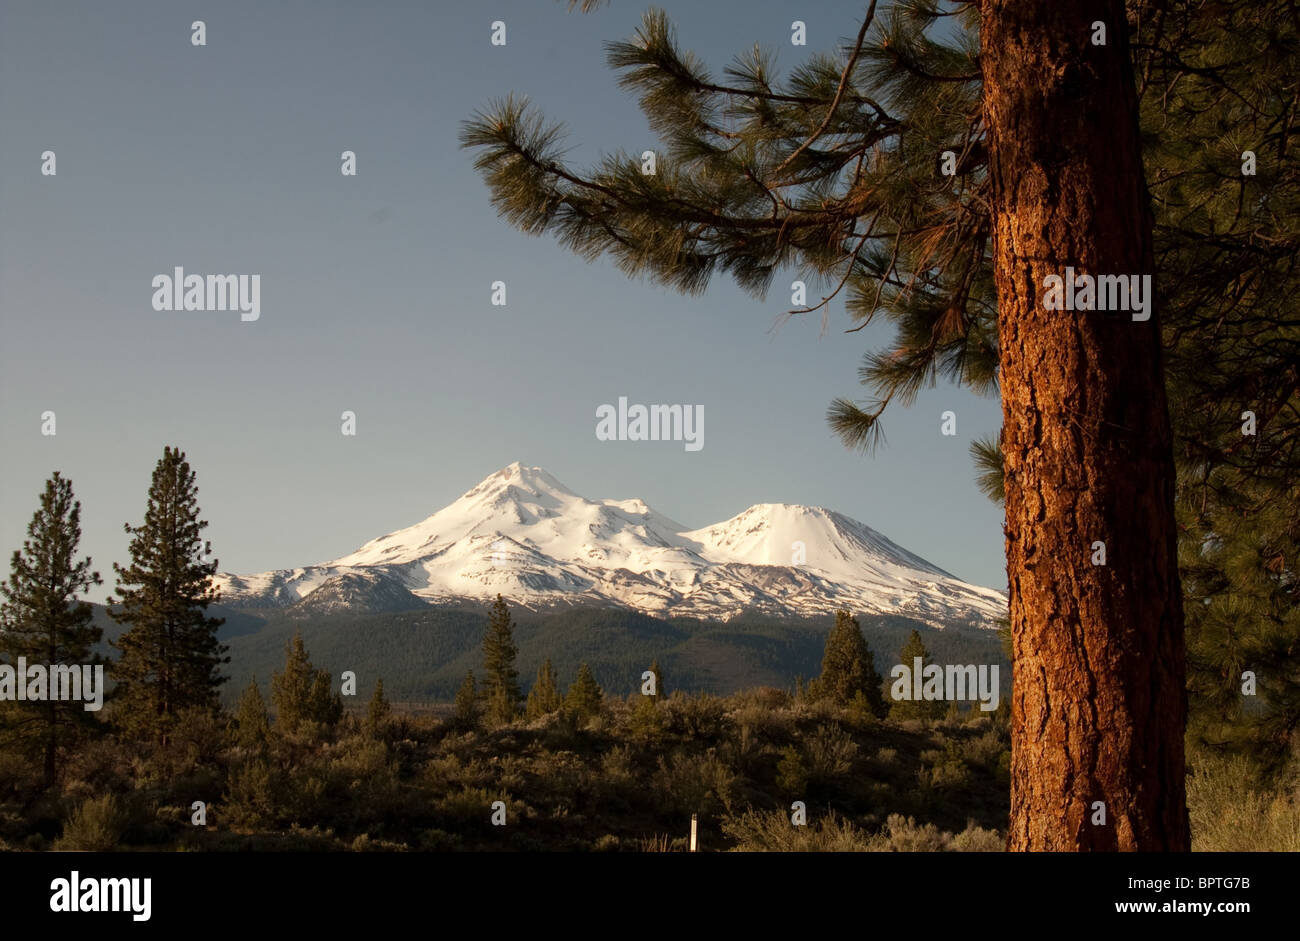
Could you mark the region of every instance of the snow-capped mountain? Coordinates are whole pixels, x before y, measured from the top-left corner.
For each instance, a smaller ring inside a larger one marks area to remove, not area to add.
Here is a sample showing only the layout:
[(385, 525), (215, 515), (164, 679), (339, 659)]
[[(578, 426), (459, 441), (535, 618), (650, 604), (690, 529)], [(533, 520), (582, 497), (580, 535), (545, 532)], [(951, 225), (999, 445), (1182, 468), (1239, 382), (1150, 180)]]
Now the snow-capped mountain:
[(1006, 600), (1001, 592), (965, 583), (902, 548), (862, 523), (823, 508), (783, 504), (756, 504), (727, 521), (691, 531), (638, 500), (591, 500), (574, 493), (541, 468), (513, 463), (484, 480), (453, 503), (416, 524), (370, 541), (349, 555), (322, 564), (245, 576), (221, 573), (215, 578), (225, 604), (263, 608), (296, 606), (305, 612), (408, 610), (424, 603), (493, 599), (499, 592), (513, 603), (534, 607), (568, 603), (622, 605), (660, 616), (683, 615), (727, 619), (746, 609), (783, 617), (823, 614), (844, 606), (860, 614), (899, 613), (939, 626), (963, 621), (989, 627), (1005, 612)]

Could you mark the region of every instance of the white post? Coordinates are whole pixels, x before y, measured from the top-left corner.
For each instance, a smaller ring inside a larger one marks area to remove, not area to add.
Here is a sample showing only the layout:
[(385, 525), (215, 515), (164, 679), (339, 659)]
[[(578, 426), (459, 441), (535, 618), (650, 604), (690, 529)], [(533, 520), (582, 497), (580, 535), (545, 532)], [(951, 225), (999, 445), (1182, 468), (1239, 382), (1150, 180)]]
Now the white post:
[(693, 813), (691, 819), (690, 848), (690, 852), (696, 852), (698, 848), (697, 835), (697, 815)]

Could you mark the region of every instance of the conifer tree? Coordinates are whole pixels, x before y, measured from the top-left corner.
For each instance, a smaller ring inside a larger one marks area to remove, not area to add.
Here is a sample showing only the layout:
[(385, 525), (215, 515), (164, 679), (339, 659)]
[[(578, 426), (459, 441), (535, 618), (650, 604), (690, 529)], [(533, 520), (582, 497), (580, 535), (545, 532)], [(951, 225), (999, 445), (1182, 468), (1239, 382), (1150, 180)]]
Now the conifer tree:
[(286, 645), (286, 661), (284, 671), (273, 673), (271, 683), (271, 698), (276, 711), (276, 725), (285, 733), (292, 734), (313, 725), (328, 729), (333, 727), (341, 718), (343, 710), (341, 696), (333, 691), (328, 671), (315, 668), (309, 658), (300, 631), (296, 631), (293, 637)]
[(270, 739), (270, 727), (266, 703), (261, 693), (255, 676), (241, 696), (236, 709), (236, 741), (239, 746), (253, 752), (260, 752), (265, 749)]
[(802, 798), (806, 796), (809, 775), (799, 750), (791, 744), (785, 748), (777, 765), (776, 785), (785, 796), (792, 798)]
[[(1188, 692), (1193, 742), (1215, 749), (1244, 749), (1278, 772), (1285, 764), (1300, 723), (1300, 677), (1288, 667), (1288, 650), (1300, 641), (1295, 534), (1300, 528), (1296, 483), (1300, 476), (1300, 317), (1292, 300), (1300, 291), (1300, 175), (1294, 162), (1276, 157), (1300, 145), (1300, 124), (1288, 93), (1300, 71), (1299, 25), (1287, 0), (1264, 0), (1253, 4), (1139, 3), (1133, 62), (1141, 80), (1141, 100), (1146, 181), (1158, 210), (1154, 224), (1157, 294), (1162, 302), (1165, 369), (1174, 438), (1180, 567), (1186, 616)], [(975, 445), (982, 487), (996, 500), (1004, 499), (1002, 456), (994, 441)], [(1247, 667), (1271, 688), (1242, 694)]]
[(860, 692), (863, 696), (871, 713), (879, 717), (886, 714), (881, 677), (876, 669), (873, 656), (861, 632), (859, 624), (849, 611), (841, 609), (836, 614), (835, 623), (828, 635), (824, 650), (821, 676), (814, 682), (818, 698), (826, 698), (841, 706), (848, 706)]
[(517, 670), (515, 665), (517, 650), (513, 637), (513, 623), (507, 604), (499, 594), (492, 608), (484, 640), (485, 693), (490, 717), (496, 723), (507, 723), (515, 718), (522, 698), (519, 687)]
[(123, 653), (113, 672), (118, 684), (118, 715), (126, 727), (166, 743), (177, 714), (188, 708), (217, 709), (217, 689), (226, 680), (219, 668), (229, 660), (216, 632), (225, 619), (206, 617), (206, 608), (219, 597), (211, 579), (217, 568), (217, 560), (204, 561), (211, 553), (211, 545), (200, 538), (208, 523), (199, 518), (196, 478), (181, 450), (167, 447), (153, 472), (144, 521), (140, 526), (124, 526), (131, 536), (129, 566), (113, 565), (117, 574), (116, 609), (109, 612), (114, 619), (128, 627), (113, 644)]
[(276, 726), (286, 733), (293, 733), (309, 718), (311, 697), (315, 671), (309, 659), (300, 631), (296, 631), (286, 646), (285, 666), (282, 671), (272, 673), (271, 686), (271, 700), (275, 710)]
[(312, 686), (312, 693), (309, 713), (312, 719), (326, 729), (332, 729), (342, 718), (344, 711), (341, 693), (333, 690), (330, 676), (327, 670), (321, 669), (316, 671)]
[(377, 734), (383, 727), (391, 714), (391, 706), (385, 697), (382, 678), (376, 680), (376, 686), (367, 707), (366, 728), (372, 735)]
[(471, 669), (466, 675), (456, 695), (454, 703), (454, 721), (463, 728), (472, 728), (477, 724), (478, 702), (478, 693), (474, 674)]
[(575, 679), (567, 691), (565, 699), (565, 710), (579, 719), (591, 718), (599, 715), (603, 698), (603, 692), (597, 683), (589, 665), (583, 662), (580, 666)]
[(655, 679), (655, 692), (650, 698), (656, 706), (667, 697), (667, 692), (662, 671), (656, 658), (649, 668)]
[(535, 682), (527, 697), (526, 714), (530, 720), (555, 712), (563, 706), (563, 699), (558, 687), (558, 681), (549, 656), (539, 669)]
[[(923, 684), (923, 678), (913, 679), (916, 659), (920, 658), (922, 671), (933, 662), (919, 632), (913, 629), (899, 653), (899, 663), (907, 669), (907, 690), (919, 689)], [(934, 719), (942, 716), (946, 707), (941, 700), (923, 700), (895, 698), (891, 696), (890, 717), (897, 720), (918, 719)]]
[[(873, 448), (881, 439), (881, 415), (892, 401), (906, 406), (939, 377), (1004, 400), (1002, 440), (975, 447), (984, 486), (1004, 486), (1013, 645), (1025, 679), (1015, 686), (1012, 849), (1187, 849), (1182, 745), (1185, 711), (1182, 607), (1175, 547), (1171, 434), (1161, 357), (1162, 332), (1212, 338), (1213, 313), (1198, 324), (1180, 320), (1199, 300), (1227, 297), (1234, 329), (1247, 327), (1266, 272), (1293, 279), (1295, 246), (1262, 187), (1243, 191), (1223, 165), (1179, 166), (1166, 179), (1164, 216), (1181, 235), (1152, 226), (1139, 137), (1139, 105), (1156, 112), (1148, 139), (1176, 137), (1183, 122), (1167, 111), (1179, 95), (1205, 131), (1182, 138), (1194, 156), (1242, 146), (1228, 129), (1241, 111), (1255, 138), (1285, 154), (1295, 121), (1288, 82), (1295, 74), (1295, 14), (1284, 1), (1247, 5), (1144, 0), (1130, 3), (1140, 41), (1131, 48), (1122, 0), (1079, 0), (1070, 4), (899, 0), (880, 10), (871, 2), (853, 41), (840, 55), (811, 55), (782, 84), (762, 50), (744, 54), (719, 79), (678, 46), (665, 14), (651, 10), (632, 40), (610, 44), (608, 58), (662, 140), (653, 174), (637, 153), (614, 152), (586, 174), (565, 163), (560, 128), (514, 97), (468, 120), (462, 132), (500, 214), (525, 232), (550, 232), (589, 261), (607, 253), (621, 269), (696, 294), (720, 271), (760, 297), (785, 269), (827, 288), (819, 303), (802, 303), (793, 283), (791, 315), (823, 314), (841, 293), (860, 328), (881, 314), (898, 327), (894, 344), (868, 354), (861, 373), (872, 401), (835, 400), (830, 424), (851, 445)], [(1150, 275), (1169, 249), (1181, 259), (1141, 323), (1114, 312), (1045, 310), (1039, 288), (1048, 273)], [(1176, 189), (1192, 176), (1218, 191), (1265, 237), (1235, 231), (1226, 239), (1219, 219), (1195, 217), (1204, 201)], [(1294, 391), (1290, 341), (1260, 384), (1271, 415), (1285, 413)], [(1268, 75), (1244, 100), (1224, 74), (1250, 68), (1262, 47)], [(1124, 826), (1090, 828), (1087, 809), (1099, 794), (1123, 810)], [(1244, 35), (1211, 49), (1217, 17), (1244, 28)], [(1097, 537), (1108, 543), (1108, 566), (1092, 567), (1087, 549)], [(1233, 280), (1237, 252), (1252, 261), (1244, 280)], [(1081, 665), (1076, 650), (1109, 651)], [(956, 36), (935, 36), (937, 22), (956, 26)], [(1187, 59), (1177, 43), (1189, 39), (1198, 55)]]
[(84, 709), (84, 702), (59, 700), (53, 693), (55, 666), (71, 667), (78, 671), (85, 665), (102, 664), (102, 659), (91, 652), (103, 632), (93, 624), (93, 609), (78, 597), (103, 580), (91, 567), (91, 558), (75, 559), (80, 539), (80, 502), (74, 500), (71, 482), (56, 471), (46, 482), (39, 507), (29, 523), (23, 548), (13, 553), (9, 578), (0, 588), (0, 660), (18, 670), (18, 659), (47, 668), (47, 700), (2, 703), (6, 739), (11, 737), (41, 753), (43, 784), (48, 788), (57, 781), (62, 748), (77, 736), (95, 727), (93, 714)]
[[(1293, 653), (1300, 644), (1300, 318), (1300, 265), (1300, 168), (1290, 156), (1300, 144), (1300, 118), (1293, 103), (1300, 70), (1300, 22), (1286, 0), (1264, 0), (1249, 4), (1176, 4), (1164, 15), (1144, 19), (1135, 61), (1152, 91), (1143, 96), (1143, 124), (1178, 131), (1148, 134), (1147, 177), (1157, 208), (1155, 227), (1159, 291), (1167, 307), (1166, 354), (1177, 463), (1180, 554), (1187, 622), (1191, 742), (1196, 746), (1247, 752), (1276, 775), (1295, 759), (1300, 716), (1300, 676)], [(1247, 671), (1258, 679), (1253, 696), (1248, 691)]]

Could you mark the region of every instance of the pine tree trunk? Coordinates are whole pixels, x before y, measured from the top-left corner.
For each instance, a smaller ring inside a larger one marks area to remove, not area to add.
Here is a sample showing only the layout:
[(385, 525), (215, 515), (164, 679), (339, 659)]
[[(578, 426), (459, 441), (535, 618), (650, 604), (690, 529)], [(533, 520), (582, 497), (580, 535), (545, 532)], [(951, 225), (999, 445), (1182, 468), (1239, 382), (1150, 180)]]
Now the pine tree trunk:
[(48, 708), (49, 715), (46, 745), (44, 753), (43, 772), (43, 787), (47, 789), (53, 786), (57, 778), (57, 703), (54, 697), (54, 692), (51, 676), (50, 681)]
[[(57, 777), (57, 738), (58, 708), (53, 681), (53, 669), (59, 658), (57, 628), (51, 620), (46, 638), (45, 660), (51, 673), (47, 678), (47, 688), (48, 698), (47, 703), (48, 719), (42, 778), (43, 788), (48, 789), (54, 785)], [(55, 615), (51, 611), (50, 618)]]
[[(1185, 801), (1183, 740), (1186, 711), (1182, 609), (1176, 561), (1171, 437), (1163, 382), (1158, 315), (1136, 323), (1131, 314), (1044, 309), (1044, 278), (1050, 274), (1153, 274), (1152, 231), (1138, 140), (1137, 107), (1122, 0), (982, 0), (981, 55), (993, 194), (995, 276), (999, 300), (1000, 372), (1006, 488), (1006, 538), (1014, 660), (1009, 850), (1187, 850), (1190, 842)], [(1106, 45), (1092, 44), (1097, 21), (1106, 24)], [(1105, 565), (1094, 565), (1094, 542), (1105, 543)]]

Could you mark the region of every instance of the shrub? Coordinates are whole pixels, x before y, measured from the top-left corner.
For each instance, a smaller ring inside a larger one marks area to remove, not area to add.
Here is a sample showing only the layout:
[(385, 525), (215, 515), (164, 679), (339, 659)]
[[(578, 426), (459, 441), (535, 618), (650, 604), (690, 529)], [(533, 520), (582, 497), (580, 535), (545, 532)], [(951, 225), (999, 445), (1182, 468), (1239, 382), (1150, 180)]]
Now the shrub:
[(625, 745), (619, 745), (606, 752), (601, 760), (600, 776), (604, 783), (613, 789), (634, 788), (640, 782), (630, 748)]
[(651, 697), (637, 694), (639, 701), (628, 710), (626, 730), (629, 737), (640, 744), (650, 746), (657, 745), (664, 737), (667, 727), (667, 722), (660, 708)]
[(1259, 770), (1242, 756), (1223, 758), (1206, 754), (1192, 758), (1187, 792), (1193, 851), (1220, 852), (1300, 851), (1300, 808), (1295, 799), (1280, 791), (1259, 786)]
[(453, 834), (437, 828), (433, 828), (422, 831), (419, 836), (418, 845), (420, 850), (428, 852), (443, 852), (459, 850), (463, 847), (463, 840), (459, 834)]
[(861, 852), (869, 849), (869, 841), (866, 835), (852, 823), (833, 812), (804, 826), (795, 826), (783, 811), (763, 812), (751, 810), (739, 815), (725, 817), (721, 824), (723, 832), (737, 842), (733, 851), (757, 852)]
[(808, 773), (797, 748), (793, 746), (786, 746), (777, 765), (776, 787), (786, 796), (796, 798), (803, 797), (807, 789)]
[(858, 746), (851, 736), (837, 724), (820, 728), (807, 739), (806, 752), (810, 779), (821, 782), (828, 782), (848, 774), (858, 753)]
[(723, 744), (718, 753), (742, 776), (754, 777), (765, 765), (766, 757), (770, 750), (761, 743), (757, 734), (746, 724), (741, 724), (735, 736)]
[(721, 735), (725, 713), (723, 703), (718, 697), (707, 694), (696, 696), (675, 696), (664, 705), (672, 730), (691, 739), (716, 739)]
[(638, 848), (641, 852), (670, 852), (681, 851), (687, 848), (686, 841), (682, 838), (674, 838), (667, 834), (658, 834), (640, 840)]
[(764, 686), (746, 690), (742, 690), (732, 694), (728, 699), (733, 709), (737, 711), (743, 711), (752, 709), (768, 712), (774, 712), (788, 708), (792, 705), (792, 699), (789, 693), (784, 690), (768, 686)]
[(402, 843), (377, 839), (367, 833), (363, 833), (354, 838), (349, 847), (352, 852), (385, 852), (404, 851), (409, 848)]
[(995, 770), (999, 759), (1003, 752), (1007, 750), (1008, 744), (1003, 737), (997, 730), (990, 728), (982, 734), (970, 739), (963, 743), (960, 749), (961, 758), (968, 764)]
[(918, 825), (914, 818), (892, 813), (887, 819), (883, 831), (872, 838), (870, 849), (877, 852), (931, 852), (951, 849), (951, 834), (942, 831), (932, 823)]
[(663, 806), (675, 813), (688, 817), (692, 813), (712, 814), (730, 810), (735, 797), (735, 776), (711, 750), (703, 755), (674, 754), (669, 763), (661, 756), (652, 784)]
[(272, 771), (268, 763), (260, 759), (247, 762), (233, 770), (229, 778), (226, 797), (223, 806), (224, 812), (234, 826), (255, 829), (273, 826), (277, 817), (277, 809), (274, 796), (275, 788)]
[(114, 850), (130, 823), (130, 815), (124, 804), (112, 793), (85, 799), (75, 808), (64, 825), (62, 836), (54, 843), (57, 850), (103, 852)]
[(478, 759), (463, 760), (454, 754), (449, 754), (429, 760), (425, 766), (424, 776), (427, 787), (437, 794), (460, 788), (482, 786), (490, 781), (490, 773), (485, 763)]
[(1005, 839), (1003, 835), (994, 830), (985, 829), (977, 826), (973, 821), (968, 821), (966, 829), (953, 837), (951, 845), (952, 852), (1001, 852), (1005, 850)]
[(789, 738), (794, 732), (794, 717), (791, 711), (769, 709), (757, 704), (748, 704), (736, 709), (730, 713), (731, 722), (744, 734), (761, 737), (770, 741)]
[(447, 794), (434, 802), (433, 810), (441, 824), (455, 830), (475, 829), (484, 830), (491, 828), (492, 803), (497, 800), (504, 800), (509, 808), (510, 802), (509, 796), (496, 792), (491, 792), (484, 788), (463, 788)]
[(884, 829), (871, 839), (869, 848), (876, 852), (933, 852), (937, 851), (980, 852), (1000, 851), (1004, 849), (1003, 837), (995, 831), (983, 829), (969, 822), (965, 830), (956, 835), (940, 829), (932, 823), (918, 824), (914, 818), (892, 813), (887, 819)]
[(944, 751), (927, 750), (921, 754), (922, 762), (930, 766), (921, 768), (917, 773), (919, 782), (924, 786), (939, 791), (952, 791), (968, 786), (971, 780), (971, 775), (960, 755), (960, 751), (955, 742), (946, 741)]

